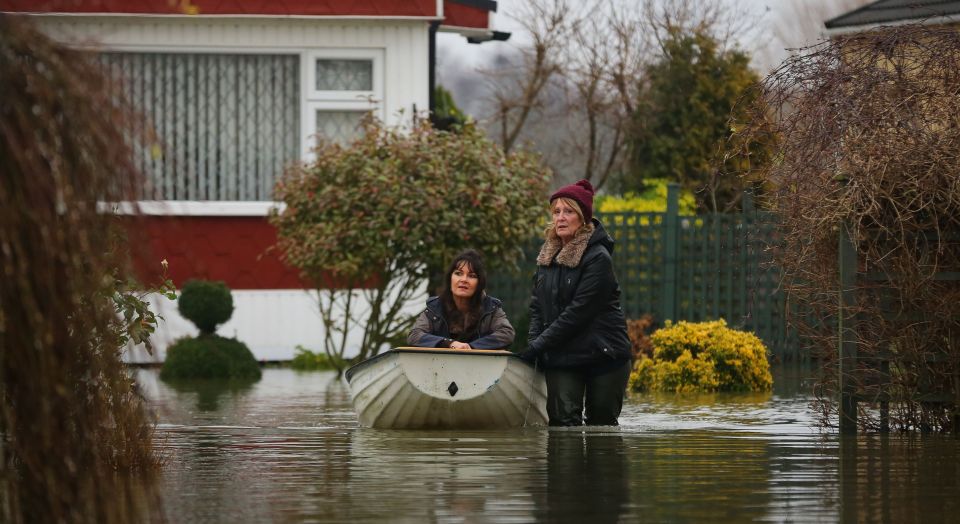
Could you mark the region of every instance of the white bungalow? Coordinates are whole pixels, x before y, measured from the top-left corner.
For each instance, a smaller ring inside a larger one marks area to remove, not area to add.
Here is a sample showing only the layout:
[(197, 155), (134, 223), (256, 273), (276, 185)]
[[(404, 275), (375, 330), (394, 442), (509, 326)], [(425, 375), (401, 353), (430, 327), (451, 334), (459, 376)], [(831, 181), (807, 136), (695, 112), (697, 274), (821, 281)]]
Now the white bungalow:
[[(157, 277), (162, 259), (169, 261), (169, 275), (178, 285), (190, 278), (222, 280), (234, 291), (235, 313), (219, 332), (246, 342), (260, 360), (291, 359), (297, 344), (320, 350), (323, 332), (313, 298), (303, 291), (310, 287), (270, 249), (277, 235), (267, 221), (274, 183), (286, 164), (308, 158), (317, 133), (335, 140), (349, 139), (362, 115), (370, 110), (391, 126), (432, 107), (436, 31), (455, 32), (477, 42), (506, 36), (490, 29), (490, 13), (496, 10), (496, 2), (488, 0), (0, 0), (0, 11), (30, 15), (47, 34), (70, 45), (100, 50), (106, 65), (126, 78), (126, 94), (142, 109), (155, 128), (161, 148), (139, 152), (138, 159), (151, 184), (140, 205), (137, 231), (149, 238), (149, 252), (139, 254), (139, 271), (144, 278)], [(133, 361), (162, 359), (165, 348), (178, 337), (194, 333), (194, 326), (177, 314), (175, 304), (157, 296), (151, 302), (166, 319), (155, 339), (159, 352), (152, 357), (137, 349), (127, 357)]]

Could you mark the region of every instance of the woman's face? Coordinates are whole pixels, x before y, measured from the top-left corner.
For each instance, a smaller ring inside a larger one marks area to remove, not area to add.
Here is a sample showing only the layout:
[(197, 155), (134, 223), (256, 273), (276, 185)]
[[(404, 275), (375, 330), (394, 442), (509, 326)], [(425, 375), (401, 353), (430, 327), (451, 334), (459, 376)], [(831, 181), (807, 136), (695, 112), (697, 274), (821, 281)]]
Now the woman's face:
[(465, 262), (461, 262), (459, 266), (454, 270), (451, 276), (450, 288), (454, 297), (468, 299), (474, 296), (479, 280), (477, 275), (473, 270), (469, 263)]
[(576, 210), (568, 204), (559, 199), (554, 202), (552, 209), (552, 218), (556, 234), (560, 238), (563, 243), (570, 241), (583, 224), (583, 222)]

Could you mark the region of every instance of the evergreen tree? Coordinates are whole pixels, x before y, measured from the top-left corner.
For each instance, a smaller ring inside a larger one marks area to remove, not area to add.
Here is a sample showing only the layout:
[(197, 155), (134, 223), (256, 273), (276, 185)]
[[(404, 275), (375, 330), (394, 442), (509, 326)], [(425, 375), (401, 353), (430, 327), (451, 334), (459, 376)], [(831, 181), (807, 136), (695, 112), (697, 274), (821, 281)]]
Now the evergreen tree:
[(761, 143), (738, 144), (730, 139), (736, 125), (731, 122), (742, 121), (748, 104), (756, 98), (758, 92), (751, 89), (758, 81), (758, 75), (749, 68), (749, 56), (738, 49), (722, 50), (716, 39), (700, 29), (688, 33), (675, 28), (662, 43), (663, 54), (659, 60), (647, 68), (640, 101), (634, 116), (629, 167), (620, 179), (620, 191), (642, 191), (646, 179), (664, 179), (678, 181), (684, 189), (694, 191), (701, 207), (714, 211), (723, 211), (735, 206), (742, 191), (751, 182), (744, 179), (756, 162), (765, 162), (769, 157), (769, 147)]
[(431, 117), (431, 121), (434, 127), (439, 130), (453, 130), (466, 123), (467, 117), (463, 111), (457, 106), (449, 90), (440, 85), (436, 85), (434, 92), (435, 106)]

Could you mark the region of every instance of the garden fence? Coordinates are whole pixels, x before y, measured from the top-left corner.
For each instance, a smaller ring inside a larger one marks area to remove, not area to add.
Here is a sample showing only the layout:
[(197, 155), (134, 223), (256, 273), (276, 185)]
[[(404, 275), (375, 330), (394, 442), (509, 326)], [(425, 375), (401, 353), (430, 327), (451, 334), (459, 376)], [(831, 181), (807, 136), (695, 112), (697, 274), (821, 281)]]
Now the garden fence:
[[(671, 184), (668, 189), (668, 204), (666, 213), (596, 213), (597, 217), (615, 240), (614, 265), (622, 290), (621, 302), (628, 320), (650, 314), (658, 327), (668, 320), (706, 321), (724, 318), (731, 327), (754, 332), (763, 340), (776, 359), (791, 360), (798, 358), (798, 343), (786, 327), (784, 297), (778, 289), (779, 273), (770, 263), (767, 249), (776, 234), (772, 216), (755, 210), (749, 195), (745, 195), (744, 213), (680, 216), (678, 209), (679, 187)], [(504, 301), (505, 310), (520, 332), (518, 338), (525, 339), (526, 320), (536, 256), (542, 242), (532, 239), (526, 247), (520, 274), (497, 274), (490, 281), (490, 293)]]

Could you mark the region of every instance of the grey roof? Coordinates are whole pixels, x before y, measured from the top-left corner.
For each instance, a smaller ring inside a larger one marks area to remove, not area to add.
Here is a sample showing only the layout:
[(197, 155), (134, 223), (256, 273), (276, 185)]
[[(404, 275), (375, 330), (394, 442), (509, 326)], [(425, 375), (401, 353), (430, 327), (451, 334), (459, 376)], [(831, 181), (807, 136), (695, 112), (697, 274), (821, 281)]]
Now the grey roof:
[(831, 29), (851, 27), (865, 25), (879, 25), (887, 23), (906, 21), (920, 21), (925, 19), (960, 14), (960, 1), (954, 0), (879, 0), (824, 22), (827, 29)]

